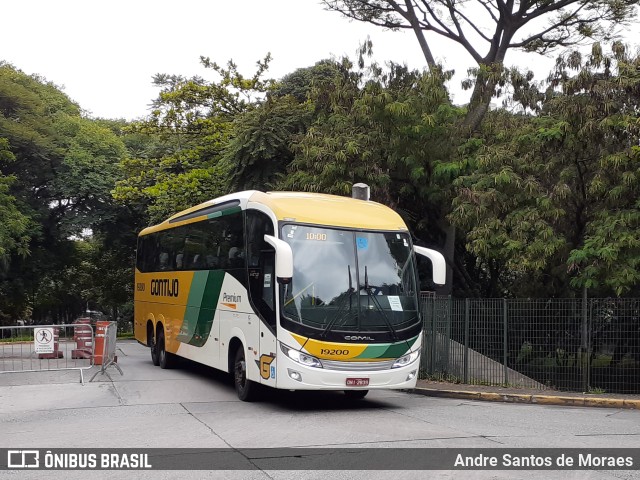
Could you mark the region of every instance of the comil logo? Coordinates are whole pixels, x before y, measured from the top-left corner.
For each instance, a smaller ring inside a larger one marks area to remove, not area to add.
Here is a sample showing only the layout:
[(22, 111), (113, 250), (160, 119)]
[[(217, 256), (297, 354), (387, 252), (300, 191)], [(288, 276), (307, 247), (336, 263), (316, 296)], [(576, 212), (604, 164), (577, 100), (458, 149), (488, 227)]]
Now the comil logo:
[(14, 468), (18, 469), (29, 468), (39, 468), (40, 464), (39, 459), (39, 450), (8, 450), (7, 454), (8, 456), (8, 468)]

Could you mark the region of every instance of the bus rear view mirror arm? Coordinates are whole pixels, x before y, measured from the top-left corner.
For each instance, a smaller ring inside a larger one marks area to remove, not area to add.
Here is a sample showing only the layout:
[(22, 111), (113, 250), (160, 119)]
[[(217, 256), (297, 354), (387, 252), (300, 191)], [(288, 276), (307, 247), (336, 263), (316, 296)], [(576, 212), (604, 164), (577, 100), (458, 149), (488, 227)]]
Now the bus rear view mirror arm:
[(433, 282), (439, 285), (444, 285), (446, 282), (446, 262), (443, 255), (435, 250), (429, 249), (424, 247), (414, 246), (414, 251), (418, 254), (425, 257), (429, 258), (432, 263), (433, 277)]
[(284, 284), (290, 283), (293, 275), (293, 256), (291, 246), (286, 242), (269, 235), (264, 235), (264, 240), (274, 247), (276, 256), (275, 263), (275, 272), (278, 282)]

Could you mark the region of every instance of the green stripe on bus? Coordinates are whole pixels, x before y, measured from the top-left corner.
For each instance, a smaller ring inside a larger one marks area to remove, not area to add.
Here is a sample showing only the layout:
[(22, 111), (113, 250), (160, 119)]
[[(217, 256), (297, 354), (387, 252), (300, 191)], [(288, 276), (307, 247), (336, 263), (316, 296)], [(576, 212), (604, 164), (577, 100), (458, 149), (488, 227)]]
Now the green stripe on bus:
[(204, 271), (196, 271), (193, 276), (189, 291), (189, 295), (187, 300), (187, 304), (184, 315), (184, 320), (179, 334), (177, 339), (184, 343), (190, 343), (197, 327), (201, 301), (204, 294), (208, 272)]
[(364, 358), (373, 359), (383, 357), (384, 354), (389, 347), (389, 344), (381, 344), (379, 345), (371, 345), (366, 347), (362, 353), (354, 358)]
[(371, 359), (380, 358), (398, 358), (406, 354), (411, 348), (416, 341), (418, 337), (415, 337), (411, 339), (397, 343), (392, 344), (370, 345), (359, 355), (355, 358)]
[(202, 346), (206, 341), (211, 330), (214, 315), (224, 276), (224, 271), (220, 270), (214, 271), (198, 271), (194, 272), (187, 302), (183, 324), (177, 339), (182, 342), (197, 346)]
[(416, 341), (418, 337), (416, 337), (409, 339), (404, 342), (397, 343), (395, 344), (391, 344), (388, 349), (383, 356), (386, 358), (398, 358), (406, 354), (411, 348)]
[[(205, 344), (210, 334), (216, 309), (225, 273), (223, 270), (212, 270), (214, 271), (195, 272), (205, 274), (198, 280), (204, 284), (204, 289), (197, 289), (200, 292), (199, 305), (197, 316), (195, 332), (188, 344), (200, 347)], [(191, 300), (191, 294), (188, 299)], [(198, 300), (194, 297), (194, 301)]]
[(241, 207), (237, 206), (222, 211), (218, 211), (207, 215), (207, 219), (210, 219), (219, 217), (233, 214), (238, 213), (242, 211)]
[(221, 211), (222, 216), (224, 216), (239, 213), (243, 210), (242, 209), (240, 206), (236, 206), (229, 209)]

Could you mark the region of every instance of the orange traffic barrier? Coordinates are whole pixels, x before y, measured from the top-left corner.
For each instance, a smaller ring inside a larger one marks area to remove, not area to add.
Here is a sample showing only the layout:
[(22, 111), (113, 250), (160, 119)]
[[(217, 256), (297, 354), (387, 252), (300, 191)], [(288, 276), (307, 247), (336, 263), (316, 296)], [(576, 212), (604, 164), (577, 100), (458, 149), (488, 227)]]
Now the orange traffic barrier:
[(94, 365), (102, 365), (104, 360), (103, 356), (106, 341), (107, 329), (110, 323), (109, 321), (97, 321), (96, 324), (95, 345), (94, 352)]

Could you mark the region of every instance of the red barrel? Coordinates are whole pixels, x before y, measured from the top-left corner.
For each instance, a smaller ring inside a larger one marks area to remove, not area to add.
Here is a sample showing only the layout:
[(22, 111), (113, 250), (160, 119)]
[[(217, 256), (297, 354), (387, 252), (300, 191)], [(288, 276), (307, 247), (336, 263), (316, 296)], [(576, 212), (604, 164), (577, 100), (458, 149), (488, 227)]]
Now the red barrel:
[(75, 321), (76, 325), (74, 328), (74, 339), (76, 342), (76, 349), (72, 350), (72, 359), (91, 359), (92, 355), (92, 349), (93, 345), (92, 338), (92, 333), (90, 325), (90, 318), (82, 318)]

